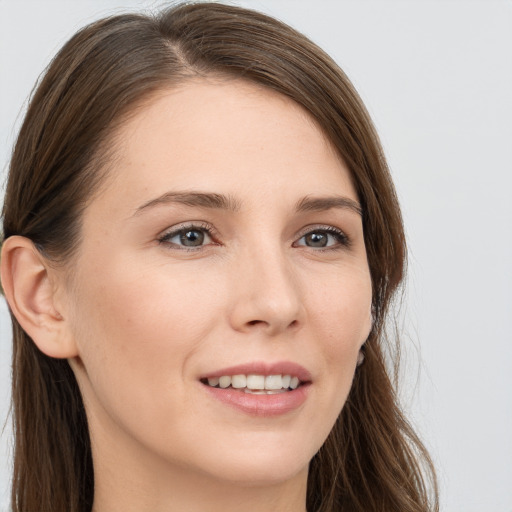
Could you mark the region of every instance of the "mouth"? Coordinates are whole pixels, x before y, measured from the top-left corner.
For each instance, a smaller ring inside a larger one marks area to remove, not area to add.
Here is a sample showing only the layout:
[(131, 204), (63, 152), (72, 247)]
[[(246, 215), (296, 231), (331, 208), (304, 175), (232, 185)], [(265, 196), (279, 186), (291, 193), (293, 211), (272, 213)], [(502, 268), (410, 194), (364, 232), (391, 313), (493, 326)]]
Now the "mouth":
[(296, 375), (286, 374), (265, 375), (261, 374), (236, 374), (234, 375), (224, 375), (217, 377), (202, 378), (201, 382), (206, 385), (213, 388), (237, 390), (248, 394), (265, 395), (271, 395), (290, 392), (305, 384)]
[(303, 366), (290, 362), (267, 363), (261, 362), (254, 362), (247, 364), (229, 367), (203, 376), (199, 379), (208, 396), (245, 414), (263, 417), (273, 417), (286, 414), (300, 409), (310, 393), (312, 381), (311, 375)]

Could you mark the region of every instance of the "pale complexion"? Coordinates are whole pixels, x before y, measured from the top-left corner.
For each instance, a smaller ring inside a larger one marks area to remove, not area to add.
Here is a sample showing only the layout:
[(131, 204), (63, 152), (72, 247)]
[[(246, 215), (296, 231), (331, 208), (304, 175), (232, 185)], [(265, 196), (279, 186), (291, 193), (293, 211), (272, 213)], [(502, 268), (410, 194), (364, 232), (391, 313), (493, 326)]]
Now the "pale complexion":
[[(308, 463), (328, 435), (348, 395), (356, 367), (358, 353), (370, 330), (371, 286), (357, 197), (347, 168), (306, 113), (288, 98), (241, 81), (190, 81), (177, 88), (160, 92), (122, 126), (116, 135), (117, 155), (108, 179), (84, 212), (81, 242), (76, 256), (65, 272), (47, 267), (59, 337), (45, 352), (68, 357), (83, 393), (92, 440), (95, 475), (95, 512), (155, 512), (304, 511)], [(301, 365), (312, 375), (304, 401), (290, 411), (269, 416), (249, 413), (213, 398), (201, 378), (223, 368), (256, 362), (268, 364), (285, 361)]]

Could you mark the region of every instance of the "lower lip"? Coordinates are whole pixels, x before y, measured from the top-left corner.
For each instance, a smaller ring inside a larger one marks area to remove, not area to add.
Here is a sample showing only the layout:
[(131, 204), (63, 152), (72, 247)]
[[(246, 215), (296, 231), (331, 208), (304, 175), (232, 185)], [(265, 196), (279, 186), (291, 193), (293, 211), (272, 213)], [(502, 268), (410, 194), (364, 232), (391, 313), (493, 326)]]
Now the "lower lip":
[(282, 393), (272, 394), (254, 394), (246, 393), (242, 390), (230, 388), (223, 389), (217, 388), (202, 384), (204, 388), (211, 396), (220, 401), (247, 414), (262, 417), (267, 417), (281, 415), (288, 413), (300, 407), (306, 401), (309, 384), (304, 384), (293, 390)]

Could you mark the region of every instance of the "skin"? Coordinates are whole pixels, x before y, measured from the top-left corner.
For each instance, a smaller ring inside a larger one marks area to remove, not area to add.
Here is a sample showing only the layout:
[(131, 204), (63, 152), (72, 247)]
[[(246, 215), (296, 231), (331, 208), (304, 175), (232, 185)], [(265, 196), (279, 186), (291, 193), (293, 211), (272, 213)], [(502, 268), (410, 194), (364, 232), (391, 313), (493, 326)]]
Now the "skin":
[[(89, 420), (95, 469), (95, 511), (210, 511), (304, 511), (308, 464), (326, 438), (344, 404), (353, 380), (358, 353), (370, 330), (371, 285), (360, 214), (350, 207), (331, 207), (297, 212), (297, 204), (307, 198), (339, 196), (358, 203), (348, 170), (308, 114), (290, 99), (243, 81), (197, 80), (157, 94), (123, 125), (115, 137), (117, 153), (108, 181), (84, 211), (81, 244), (67, 271), (51, 270), (52, 306), (60, 322), (60, 336), (80, 386)], [(250, 361), (292, 361), (305, 367), (312, 375), (306, 401), (294, 411), (271, 417), (255, 417), (211, 398), (198, 379), (209, 372)], [(154, 199), (180, 191), (222, 194), (230, 198), (237, 211)], [(205, 244), (188, 250), (180, 244), (180, 236), (163, 236), (189, 225), (197, 226)], [(312, 233), (326, 237), (327, 247), (310, 246)], [(341, 237), (325, 232), (332, 227), (344, 233)]]

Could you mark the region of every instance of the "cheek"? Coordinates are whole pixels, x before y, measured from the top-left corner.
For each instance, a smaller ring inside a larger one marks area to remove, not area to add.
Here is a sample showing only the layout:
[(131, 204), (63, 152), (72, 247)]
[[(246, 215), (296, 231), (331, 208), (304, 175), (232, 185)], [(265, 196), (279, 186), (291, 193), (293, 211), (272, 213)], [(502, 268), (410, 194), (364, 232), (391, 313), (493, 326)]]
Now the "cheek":
[[(118, 408), (120, 403), (137, 403), (150, 407), (147, 397), (152, 395), (157, 403), (164, 389), (175, 389), (179, 392), (188, 361), (204, 342), (218, 312), (215, 308), (215, 294), (198, 283), (197, 275), (184, 273), (163, 266), (147, 266), (142, 273), (140, 263), (120, 260), (115, 267), (106, 267), (89, 279), (83, 280), (76, 297), (74, 326), (80, 354), (87, 376), (86, 383), (91, 394), (101, 401), (105, 408)], [(161, 410), (168, 409), (162, 405)]]
[(339, 413), (349, 393), (356, 367), (357, 358), (360, 348), (366, 340), (371, 330), (371, 311), (372, 291), (370, 275), (366, 266), (347, 266), (331, 273), (330, 277), (322, 279), (322, 286), (308, 288), (307, 300), (308, 322), (311, 335), (318, 341), (315, 350), (321, 354), (322, 362), (322, 377), (324, 388), (327, 392), (324, 396), (326, 409), (328, 409), (333, 423)]
[[(91, 352), (99, 348), (104, 353), (109, 352), (113, 355), (122, 355), (122, 359), (138, 368), (145, 368), (140, 363), (147, 359), (155, 359), (157, 363), (168, 364), (170, 358), (176, 365), (178, 355), (185, 351), (190, 352), (200, 343), (210, 326), (210, 320), (215, 314), (215, 295), (198, 285), (197, 277), (175, 272), (171, 273), (156, 269), (139, 275), (122, 265), (124, 271), (120, 274), (114, 269), (110, 272), (95, 278), (94, 282), (89, 282), (80, 293), (79, 320), (77, 324), (81, 326), (80, 335), (83, 351), (89, 352), (86, 347), (92, 343)], [(132, 275), (131, 280), (126, 280), (126, 275)]]
[(89, 402), (88, 412), (96, 426), (114, 425), (143, 442), (157, 446), (165, 427), (169, 440), (164, 445), (172, 446), (172, 436), (184, 429), (179, 420), (190, 416), (190, 403), (185, 399), (188, 363), (203, 346), (219, 317), (219, 306), (215, 304), (216, 293), (211, 293), (208, 282), (198, 285), (197, 276), (160, 267), (150, 267), (139, 273), (140, 266), (129, 267), (130, 262), (123, 262), (117, 266), (96, 274), (93, 279), (83, 281), (77, 296), (74, 327), (84, 371), (78, 377), (82, 392)]
[(312, 289), (308, 292), (310, 305), (309, 309), (313, 322), (318, 329), (322, 331), (326, 347), (333, 356), (346, 353), (347, 351), (356, 353), (367, 338), (371, 329), (371, 313), (372, 289), (369, 271), (364, 267), (354, 269), (350, 267), (344, 271), (332, 275), (330, 279), (325, 279), (321, 288)]
[(314, 327), (322, 334), (320, 341), (322, 345), (325, 381), (325, 389), (329, 390), (325, 397), (326, 401), (325, 405), (332, 425), (335, 421), (343, 406), (350, 391), (355, 372), (359, 350), (366, 340), (371, 330), (371, 310), (372, 290), (369, 272), (364, 268), (356, 270), (351, 269), (339, 274), (339, 278), (334, 278), (312, 297), (316, 302), (311, 309), (319, 312), (315, 317)]

